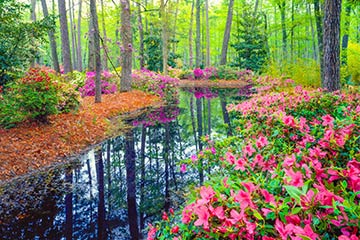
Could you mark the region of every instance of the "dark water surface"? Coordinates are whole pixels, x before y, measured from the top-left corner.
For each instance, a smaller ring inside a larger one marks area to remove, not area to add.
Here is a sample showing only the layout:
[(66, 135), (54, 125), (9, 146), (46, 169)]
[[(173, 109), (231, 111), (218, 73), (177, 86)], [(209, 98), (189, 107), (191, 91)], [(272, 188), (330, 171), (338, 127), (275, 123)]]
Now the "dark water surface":
[(148, 223), (159, 219), (164, 209), (175, 208), (184, 201), (184, 193), (189, 185), (198, 185), (203, 178), (202, 173), (189, 169), (184, 173), (180, 172), (180, 161), (203, 149), (199, 136), (209, 135), (213, 138), (220, 138), (231, 134), (230, 119), (224, 105), (240, 100), (239, 89), (220, 90), (216, 89), (186, 89), (180, 92), (179, 104), (158, 109), (128, 123), (135, 127), (125, 135), (110, 139), (78, 158), (75, 162), (50, 168), (45, 171), (14, 180), (0, 187), (0, 239), (129, 239), (134, 238), (143, 239), (142, 235), (136, 235), (136, 229), (144, 233)]

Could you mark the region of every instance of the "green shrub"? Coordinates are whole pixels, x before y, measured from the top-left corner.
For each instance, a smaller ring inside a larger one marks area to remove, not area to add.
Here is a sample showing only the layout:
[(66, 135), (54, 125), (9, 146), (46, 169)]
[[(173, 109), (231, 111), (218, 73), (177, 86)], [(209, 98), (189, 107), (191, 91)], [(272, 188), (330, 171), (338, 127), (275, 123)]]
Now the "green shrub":
[(59, 101), (57, 107), (58, 111), (61, 112), (67, 112), (74, 111), (78, 110), (79, 107), (81, 102), (81, 99), (80, 92), (75, 88), (78, 87), (70, 82), (67, 82), (66, 78), (60, 76), (56, 82), (57, 94)]

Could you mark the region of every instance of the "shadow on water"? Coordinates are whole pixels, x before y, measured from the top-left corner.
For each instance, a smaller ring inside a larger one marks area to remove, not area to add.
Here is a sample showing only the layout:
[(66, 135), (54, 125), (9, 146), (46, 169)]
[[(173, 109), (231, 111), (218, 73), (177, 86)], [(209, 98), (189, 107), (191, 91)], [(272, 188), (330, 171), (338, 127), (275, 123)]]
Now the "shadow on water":
[(240, 101), (245, 90), (233, 89), (182, 89), (179, 98), (179, 104), (160, 108), (127, 123), (135, 126), (123, 136), (110, 139), (83, 155), (75, 163), (56, 166), (38, 173), (11, 181), (0, 187), (0, 239), (145, 239), (144, 232), (148, 223), (159, 219), (162, 211), (176, 208), (184, 202), (184, 194), (189, 186), (201, 184), (207, 176), (202, 171), (188, 169), (185, 173), (179, 171), (180, 162), (203, 148), (201, 138), (206, 135), (216, 138), (231, 135), (231, 119), (225, 108), (226, 104)]

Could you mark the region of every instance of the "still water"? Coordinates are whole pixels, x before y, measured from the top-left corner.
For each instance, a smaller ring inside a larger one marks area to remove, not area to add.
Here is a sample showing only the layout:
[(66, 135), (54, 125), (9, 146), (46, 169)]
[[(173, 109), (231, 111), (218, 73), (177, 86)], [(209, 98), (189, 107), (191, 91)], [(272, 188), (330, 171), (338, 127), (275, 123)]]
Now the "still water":
[(190, 185), (198, 185), (206, 178), (206, 174), (189, 168), (184, 172), (180, 171), (181, 160), (189, 157), (202, 149), (201, 137), (206, 135), (212, 138), (221, 138), (231, 134), (231, 119), (225, 108), (226, 104), (238, 101), (243, 90), (235, 89), (184, 89), (180, 92), (178, 104), (153, 110), (136, 119), (127, 122), (132, 128), (125, 135), (107, 140), (69, 164), (54, 166), (38, 173), (12, 181), (0, 187), (0, 239), (102, 239), (143, 239), (146, 234), (147, 223), (160, 219), (162, 211), (177, 207), (184, 202), (184, 194)]

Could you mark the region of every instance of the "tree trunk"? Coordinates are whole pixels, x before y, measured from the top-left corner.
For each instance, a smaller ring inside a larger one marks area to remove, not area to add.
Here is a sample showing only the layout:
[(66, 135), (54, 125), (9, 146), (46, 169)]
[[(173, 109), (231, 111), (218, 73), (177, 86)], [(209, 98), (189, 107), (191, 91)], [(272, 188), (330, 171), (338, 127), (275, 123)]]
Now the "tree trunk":
[(72, 72), (71, 56), (69, 40), (69, 34), (67, 21), (66, 10), (66, 5), (64, 0), (58, 0), (58, 5), (60, 22), (61, 40), (62, 60), (63, 61), (64, 73)]
[(132, 80), (131, 76), (132, 70), (132, 35), (131, 22), (130, 5), (129, 0), (121, 0), (121, 10), (122, 8), (121, 20), (122, 24), (121, 25), (122, 49), (122, 56), (123, 54), (122, 61), (122, 68), (120, 90), (122, 92), (130, 91), (131, 89), (131, 84)]
[(131, 239), (135, 240), (139, 239), (138, 220), (137, 214), (136, 193), (136, 162), (135, 143), (133, 137), (133, 130), (131, 130), (126, 134), (125, 151), (126, 171), (127, 193), (128, 219)]
[(227, 136), (228, 134), (228, 136), (232, 136), (232, 129), (230, 120), (228, 111), (227, 111), (226, 107), (227, 103), (226, 98), (225, 96), (220, 96), (220, 101), (222, 102), (220, 102), (223, 115), (224, 123), (227, 124), (228, 130)]
[(78, 68), (78, 69), (81, 73), (83, 71), (82, 58), (81, 40), (81, 24), (82, 6), (82, 0), (79, 0), (78, 4), (79, 6), (78, 18), (77, 27), (77, 49), (77, 58), (78, 64), (77, 62)]
[(192, 69), (193, 67), (193, 23), (194, 7), (194, 0), (192, 0), (191, 14), (190, 19), (189, 37), (189, 68)]
[[(198, 140), (199, 150), (202, 151), (203, 147), (201, 138), (203, 135), (203, 129), (202, 125), (203, 123), (202, 118), (202, 114), (203, 110), (202, 109), (202, 105), (201, 98), (197, 98), (196, 101), (197, 120)], [(199, 170), (199, 175), (200, 185), (202, 185), (204, 181), (204, 173), (203, 168), (202, 159), (200, 159), (200, 166), (198, 170)]]
[(89, 22), (88, 40), (88, 68), (87, 66), (88, 71), (95, 71), (95, 51), (94, 46), (95, 48), (94, 41), (94, 28), (93, 21), (92, 17), (90, 17)]
[[(48, 29), (48, 35), (50, 44), (52, 60), (53, 66), (56, 72), (60, 73), (60, 69), (59, 62), (57, 52), (56, 41), (53, 28), (52, 30), (51, 28), (49, 31)], [(49, 16), (46, 0), (41, 0), (43, 12), (44, 17), (45, 17)]]
[[(36, 22), (36, 0), (31, 0), (31, 14), (30, 18), (32, 22)], [(31, 61), (31, 66), (34, 67), (36, 63), (36, 56), (34, 56)]]
[(325, 0), (324, 23), (324, 34), (323, 38), (324, 52), (324, 82), (323, 87), (328, 91), (332, 92), (340, 89), (340, 26), (341, 4), (341, 0)]
[[(72, 240), (73, 232), (73, 201), (72, 203), (73, 197), (73, 193), (71, 192), (67, 194), (66, 194), (65, 198), (66, 214), (66, 224), (65, 230), (66, 228), (66, 240)], [(65, 180), (67, 184), (72, 185), (73, 183), (73, 174), (71, 169), (67, 169), (65, 175)]]
[[(141, 173), (140, 180), (140, 205), (143, 205), (145, 200), (145, 180), (146, 175), (145, 168), (145, 155), (146, 135), (146, 128), (143, 124), (141, 134), (141, 141), (140, 158), (141, 164), (140, 175)], [(140, 214), (140, 234), (142, 231), (145, 227), (145, 213), (144, 211), (140, 211), (139, 216)], [(142, 236), (141, 236), (142, 238), (144, 237)]]
[(140, 46), (139, 47), (139, 55), (140, 65), (140, 69), (143, 69), (145, 67), (144, 56), (144, 37), (143, 24), (142, 20), (140, 3), (137, 3), (138, 11), (138, 22), (139, 38), (139, 42)]
[(230, 0), (228, 10), (226, 25), (223, 41), (222, 48), (221, 56), (220, 65), (226, 65), (227, 61), (227, 53), (230, 37), (231, 28), (232, 22), (233, 10), (234, 0)]
[(190, 99), (190, 110), (192, 126), (193, 131), (194, 141), (196, 148), (196, 153), (198, 150), (198, 144), (196, 131), (195, 116), (194, 111), (193, 96), (191, 96)]
[(341, 63), (343, 66), (347, 65), (347, 51), (349, 39), (350, 18), (351, 10), (351, 6), (348, 0), (347, 3), (345, 10), (345, 18), (343, 31), (342, 44), (342, 50)]
[(210, 0), (205, 0), (205, 5), (206, 23), (206, 63), (206, 67), (210, 67), (210, 40), (209, 23), (209, 16), (208, 11), (209, 5), (208, 1)]
[(323, 37), (323, 28), (322, 21), (323, 19), (321, 11), (320, 0), (314, 0), (314, 6), (315, 20), (317, 29), (318, 49), (320, 62), (321, 76), (321, 82), (323, 86), (324, 80), (324, 60), (323, 56), (324, 56)]
[(199, 68), (201, 64), (201, 39), (200, 24), (200, 20), (201, 4), (200, 0), (196, 0), (196, 41), (195, 39), (196, 45), (196, 62), (195, 64), (196, 68)]
[(101, 4), (102, 18), (103, 38), (102, 44), (103, 50), (103, 69), (109, 70), (108, 69), (108, 63), (107, 52), (108, 48), (107, 47), (107, 39), (106, 28), (104, 12), (104, 5), (103, 0), (101, 0)]
[(277, 6), (279, 6), (281, 17), (282, 35), (282, 54), (283, 54), (282, 58), (284, 61), (287, 57), (287, 40), (286, 23), (286, 4), (285, 0), (284, 0)]
[(72, 52), (73, 65), (74, 69), (79, 69), (77, 68), (76, 51), (75, 43), (76, 41), (76, 35), (75, 30), (76, 32), (76, 26), (74, 22), (74, 7), (73, 0), (68, 0), (69, 4), (70, 10), (69, 8), (70, 25), (71, 43), (72, 49), (71, 54)]
[(310, 18), (310, 23), (312, 38), (313, 50), (313, 54), (314, 60), (317, 60), (318, 58), (318, 49), (316, 48), (315, 33), (313, 22), (313, 20), (311, 16), (311, 8), (310, 4), (307, 4), (307, 10), (309, 16), (310, 16), (309, 20)]
[(101, 101), (101, 66), (100, 47), (99, 30), (98, 23), (98, 19), (96, 7), (96, 0), (90, 0), (90, 9), (93, 27), (94, 35), (94, 40), (95, 60), (95, 69), (96, 73), (95, 80), (95, 103), (100, 103)]
[(98, 223), (98, 239), (107, 239), (106, 235), (105, 216), (105, 206), (104, 175), (104, 167), (102, 155), (102, 149), (100, 145), (99, 149), (95, 150), (95, 154), (96, 170), (97, 174), (98, 192), (99, 201), (98, 204), (98, 219), (97, 217)]
[(172, 48), (173, 53), (176, 53), (177, 47), (176, 35), (177, 33), (177, 20), (179, 9), (179, 0), (176, 0), (176, 2), (175, 7), (176, 5), (175, 14), (174, 21), (173, 36), (172, 36), (174, 41), (173, 42), (173, 50)]
[(162, 29), (162, 51), (163, 69), (163, 74), (166, 75), (168, 74), (168, 41), (167, 24), (166, 7), (164, 1), (165, 0), (161, 0), (160, 5), (160, 11), (161, 19), (162, 25), (161, 23)]
[(170, 207), (170, 197), (169, 170), (169, 164), (170, 144), (170, 129), (169, 122), (168, 122), (166, 123), (165, 124), (165, 134), (164, 153), (165, 173), (165, 194), (164, 211), (167, 213)]

